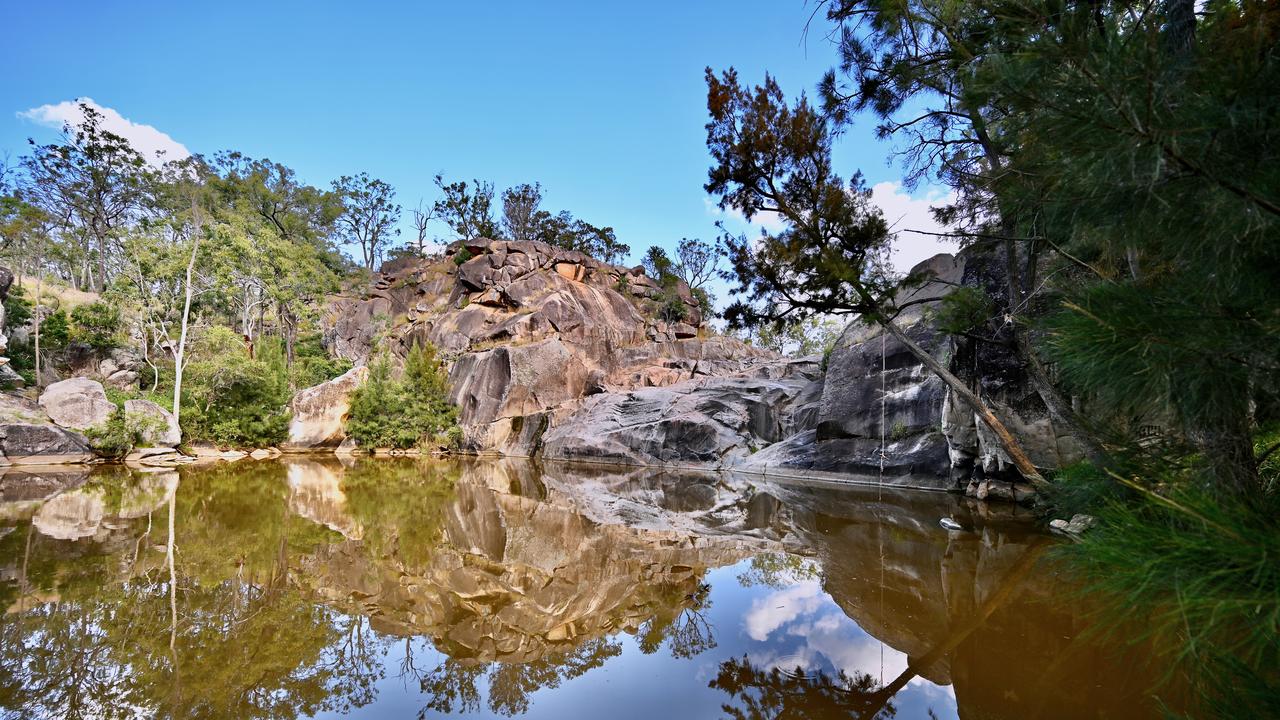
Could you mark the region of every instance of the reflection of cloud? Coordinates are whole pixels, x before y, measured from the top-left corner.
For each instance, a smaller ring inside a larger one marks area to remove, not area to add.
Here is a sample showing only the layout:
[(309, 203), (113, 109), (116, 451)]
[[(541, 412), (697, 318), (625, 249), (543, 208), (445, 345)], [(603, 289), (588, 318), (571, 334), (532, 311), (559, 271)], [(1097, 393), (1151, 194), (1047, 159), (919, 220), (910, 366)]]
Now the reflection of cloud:
[(809, 580), (754, 600), (744, 619), (747, 633), (753, 640), (765, 641), (773, 631), (802, 615), (812, 614), (823, 602), (823, 593), (820, 585), (817, 581)]
[[(744, 617), (745, 630), (752, 639), (763, 642), (772, 640), (769, 646), (748, 653), (753, 664), (769, 669), (815, 671), (831, 668), (842, 671), (851, 677), (864, 673), (886, 683), (906, 671), (909, 659), (907, 655), (881, 642), (866, 632), (840, 611), (822, 590), (819, 582), (810, 580), (771, 593), (754, 601)], [(917, 675), (908, 685), (929, 689), (942, 697), (955, 697), (951, 687), (939, 688)], [(790, 638), (800, 639), (798, 647), (786, 641)]]

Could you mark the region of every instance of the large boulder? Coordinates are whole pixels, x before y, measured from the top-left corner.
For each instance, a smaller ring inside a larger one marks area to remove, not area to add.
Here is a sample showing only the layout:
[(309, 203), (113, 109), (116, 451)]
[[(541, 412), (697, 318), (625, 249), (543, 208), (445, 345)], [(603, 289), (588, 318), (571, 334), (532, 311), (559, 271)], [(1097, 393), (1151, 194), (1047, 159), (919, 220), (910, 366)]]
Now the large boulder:
[(101, 383), (82, 377), (76, 377), (49, 385), (39, 399), (39, 405), (57, 425), (68, 429), (81, 430), (97, 429), (103, 427), (117, 408), (107, 397)]
[(138, 428), (142, 446), (165, 447), (175, 447), (181, 442), (182, 436), (181, 429), (177, 420), (168, 410), (151, 401), (139, 399), (125, 401), (124, 408), (127, 422), (130, 427)]
[(818, 374), (816, 362), (779, 362), (772, 370), (731, 377), (697, 378), (666, 387), (653, 387), (594, 395), (557, 413), (542, 439), (542, 455), (549, 459), (579, 459), (633, 465), (665, 465), (707, 467), (731, 467), (740, 465), (759, 449), (795, 433), (797, 418), (793, 403)]
[(281, 449), (296, 451), (338, 447), (346, 437), (345, 425), (353, 393), (366, 382), (369, 370), (367, 366), (358, 366), (338, 377), (316, 386), (298, 391), (290, 402), (291, 417), (288, 440)]
[(9, 422), (0, 424), (0, 452), (3, 456), (3, 461), (16, 465), (31, 465), (85, 463), (94, 460), (95, 456), (84, 437), (50, 423)]

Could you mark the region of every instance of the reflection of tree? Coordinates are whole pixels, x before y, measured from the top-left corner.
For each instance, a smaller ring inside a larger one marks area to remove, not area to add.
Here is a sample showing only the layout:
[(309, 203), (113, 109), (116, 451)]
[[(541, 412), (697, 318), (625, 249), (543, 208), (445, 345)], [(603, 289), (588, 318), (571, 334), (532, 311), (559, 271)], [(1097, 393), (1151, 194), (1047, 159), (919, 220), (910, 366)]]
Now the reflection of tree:
[(459, 466), (438, 461), (422, 462), (360, 459), (343, 473), (341, 485), (346, 497), (346, 509), (364, 529), (363, 544), (373, 557), (396, 557), (406, 568), (421, 569), (427, 565), (442, 537), (444, 509), (455, 496), (455, 483), (460, 473)]
[(480, 709), (480, 695), (476, 682), (483, 677), (488, 669), (487, 665), (476, 663), (463, 663), (446, 656), (442, 663), (421, 678), (421, 689), (429, 698), (427, 705), (419, 713), (419, 718), (426, 718), (429, 710), (436, 713), (450, 713), (456, 711), (462, 713), (474, 713)]
[(528, 712), (531, 694), (541, 689), (555, 689), (565, 681), (581, 676), (591, 670), (602, 666), (607, 660), (620, 654), (623, 646), (608, 638), (592, 638), (569, 650), (550, 654), (532, 662), (520, 663), (471, 663), (446, 657), (439, 666), (422, 676), (421, 689), (430, 698), (418, 715), (422, 719), (430, 713), (477, 712), (480, 705), (480, 695), (477, 684), (482, 679), (488, 682), (488, 709), (498, 715), (515, 716)]
[[(160, 545), (153, 535), (167, 530), (148, 516), (122, 522), (104, 543), (52, 541), (25, 527), (3, 539), (2, 557), (25, 557), (19, 571), (25, 597), (58, 598), (0, 618), (0, 711), (7, 717), (59, 717), (290, 718), (327, 711), (344, 712), (370, 702), (381, 669), (381, 646), (362, 617), (349, 617), (314, 603), (290, 582), (290, 559), (324, 542), (332, 533), (288, 514), (278, 464), (262, 464), (225, 473), (217, 467), (188, 474), (175, 499), (175, 533)], [(174, 574), (156, 549), (173, 549)], [(7, 552), (15, 542), (23, 542), (25, 551)]]
[(815, 720), (861, 718), (869, 711), (874, 711), (873, 718), (893, 718), (897, 710), (890, 702), (877, 709), (876, 682), (869, 674), (857, 673), (851, 678), (841, 670), (834, 677), (822, 672), (806, 676), (799, 667), (792, 674), (775, 668), (768, 670), (754, 665), (745, 657), (723, 661), (716, 678), (709, 683), (709, 687), (721, 690), (729, 695), (731, 702), (721, 706), (727, 716), (736, 720), (773, 720), (781, 717), (790, 720)]
[(701, 581), (693, 592), (679, 601), (657, 603), (653, 609), (654, 614), (638, 628), (636, 636), (639, 649), (646, 654), (655, 653), (665, 641), (672, 655), (677, 658), (691, 658), (717, 646), (712, 627), (704, 615), (710, 607), (710, 585)]
[(820, 567), (816, 561), (811, 558), (785, 553), (763, 553), (752, 557), (749, 568), (737, 576), (738, 582), (744, 587), (761, 586), (777, 589), (782, 589), (803, 581), (820, 579)]

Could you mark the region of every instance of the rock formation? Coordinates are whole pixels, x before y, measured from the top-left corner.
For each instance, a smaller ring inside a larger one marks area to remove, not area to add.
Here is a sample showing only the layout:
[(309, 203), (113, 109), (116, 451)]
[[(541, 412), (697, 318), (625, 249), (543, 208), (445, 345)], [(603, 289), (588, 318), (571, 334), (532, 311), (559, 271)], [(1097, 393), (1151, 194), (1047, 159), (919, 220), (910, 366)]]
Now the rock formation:
[[(856, 321), (848, 326), (822, 369), (816, 359), (788, 360), (722, 336), (707, 337), (691, 294), (678, 287), (687, 310), (685, 323), (658, 320), (658, 287), (638, 269), (624, 269), (542, 244), (482, 240), (454, 245), (432, 260), (389, 262), (366, 297), (345, 297), (332, 304), (327, 337), (335, 352), (358, 362), (367, 359), (380, 332), (396, 353), (422, 338), (440, 347), (450, 365), (451, 400), (459, 405), (469, 449), (482, 452), (627, 464), (740, 469), (753, 472), (842, 477), (921, 487), (963, 489), (980, 498), (1023, 500), (1031, 496), (983, 423), (901, 344), (875, 326)], [(941, 254), (916, 267), (911, 275), (929, 280), (903, 290), (900, 302), (907, 308), (896, 320), (910, 337), (974, 386), (1000, 412), (1038, 466), (1056, 468), (1081, 456), (1075, 441), (1055, 426), (1017, 358), (1004, 346), (952, 337), (932, 320), (937, 303), (956, 287), (978, 287), (998, 298), (1003, 289), (1000, 265), (992, 255), (968, 249), (957, 256)]]
[(782, 362), (777, 356), (724, 337), (705, 338), (698, 303), (682, 283), (674, 289), (679, 319), (664, 309), (664, 290), (640, 268), (623, 268), (542, 243), (480, 240), (456, 243), (436, 258), (387, 262), (367, 296), (337, 298), (326, 321), (328, 342), (334, 353), (359, 363), (367, 360), (379, 335), (392, 352), (403, 356), (415, 341), (431, 341), (450, 363), (451, 400), (457, 404), (469, 449), (527, 456), (537, 453), (544, 433), (561, 418), (572, 417), (576, 403), (591, 395), (655, 387), (754, 370), (761, 364)]
[(170, 411), (151, 401), (139, 399), (132, 399), (125, 402), (124, 409), (126, 420), (130, 427), (138, 428), (143, 447), (176, 447), (181, 441), (181, 429), (177, 420)]
[(298, 392), (292, 399), (290, 405), (291, 416), (288, 441), (282, 448), (294, 451), (338, 447), (346, 437), (345, 424), (350, 407), (352, 394), (367, 380), (368, 370), (367, 366), (359, 366), (332, 380)]
[(102, 384), (85, 377), (75, 377), (49, 385), (39, 397), (39, 405), (58, 426), (79, 431), (103, 428), (117, 407), (108, 399)]

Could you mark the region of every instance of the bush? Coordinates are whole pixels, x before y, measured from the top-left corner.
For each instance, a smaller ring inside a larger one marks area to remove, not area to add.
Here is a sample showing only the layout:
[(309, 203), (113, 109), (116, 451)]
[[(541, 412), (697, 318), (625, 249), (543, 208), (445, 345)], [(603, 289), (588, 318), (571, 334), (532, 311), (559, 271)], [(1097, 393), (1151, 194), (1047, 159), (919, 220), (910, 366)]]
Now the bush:
[(289, 373), (291, 389), (297, 390), (317, 385), (339, 376), (351, 369), (353, 365), (349, 360), (330, 357), (323, 345), (321, 335), (315, 332), (300, 335), (295, 348), (295, 359)]
[(118, 406), (103, 428), (89, 429), (85, 433), (91, 447), (98, 455), (108, 458), (121, 458), (128, 454), (137, 443), (139, 430), (128, 427), (123, 409)]
[(108, 350), (118, 346), (121, 327), (121, 316), (118, 308), (103, 302), (93, 302), (74, 308), (70, 315), (69, 337), (71, 341), (86, 344), (97, 350)]
[(441, 447), (457, 447), (462, 438), (456, 425), (457, 409), (448, 402), (446, 380), (433, 346), (416, 344), (406, 358), (403, 373), (399, 379), (392, 378), (390, 363), (386, 357), (379, 358), (371, 367), (368, 382), (353, 395), (347, 433), (363, 447), (407, 448), (428, 446)]
[(250, 358), (241, 336), (226, 327), (213, 327), (204, 331), (191, 348), (191, 361), (184, 374), (181, 421), (184, 437), (188, 440), (243, 447), (262, 447), (276, 444), (286, 439), (289, 416), (286, 405), (291, 396), (283, 354), (277, 343), (260, 343), (257, 358)]
[(51, 351), (65, 347), (70, 338), (70, 325), (67, 313), (60, 307), (44, 318), (40, 325), (40, 339), (42, 351)]

